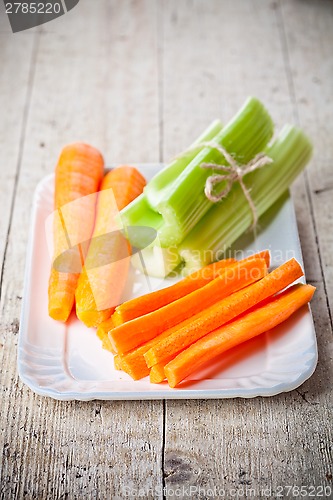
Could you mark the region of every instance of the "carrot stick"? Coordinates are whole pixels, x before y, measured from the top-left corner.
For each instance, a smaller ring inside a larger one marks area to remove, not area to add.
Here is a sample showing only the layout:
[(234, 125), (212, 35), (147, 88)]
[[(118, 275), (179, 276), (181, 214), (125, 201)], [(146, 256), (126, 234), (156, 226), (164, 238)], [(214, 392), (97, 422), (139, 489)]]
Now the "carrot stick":
[(228, 267), (215, 279), (201, 288), (157, 310), (116, 327), (109, 332), (109, 338), (113, 347), (117, 353), (122, 354), (155, 337), (160, 333), (183, 321), (221, 299), (242, 288), (260, 279), (267, 274), (267, 268), (265, 260), (260, 258), (240, 262), (229, 268)]
[(149, 293), (127, 301), (117, 307), (112, 317), (115, 325), (118, 326), (126, 322), (154, 311), (186, 295), (210, 282), (218, 276), (220, 270), (235, 262), (235, 259), (225, 259), (213, 264), (206, 266), (200, 270), (193, 273), (180, 281), (169, 287)]
[(115, 326), (111, 317), (109, 319), (101, 323), (98, 327), (96, 332), (98, 337), (102, 340), (106, 337), (108, 336), (109, 330), (110, 332)]
[(93, 230), (95, 218), (95, 204), (96, 200), (94, 196), (90, 196), (98, 190), (104, 172), (104, 159), (97, 149), (82, 143), (77, 143), (66, 146), (61, 153), (55, 171), (55, 196), (54, 239), (54, 259), (50, 275), (48, 291), (49, 301), (48, 305), (49, 315), (54, 319), (66, 322), (73, 308), (75, 292), (80, 271), (72, 268), (65, 271), (56, 268), (55, 263), (57, 258), (70, 249), (89, 239)]
[(113, 349), (108, 336), (108, 332), (114, 327), (111, 317), (110, 319), (100, 324), (97, 329), (96, 333), (102, 342), (102, 345), (103, 349), (107, 350), (115, 354), (115, 353), (114, 349)]
[(163, 338), (164, 338), (169, 334), (169, 330), (162, 333), (155, 338), (124, 354), (120, 355), (121, 361), (122, 369), (131, 376), (134, 380), (138, 380), (148, 375), (149, 371), (145, 360), (144, 355), (147, 351)]
[(260, 258), (265, 260), (268, 269), (270, 266), (270, 251), (268, 250), (263, 250), (259, 252), (251, 255), (245, 258), (240, 260), (239, 262), (245, 262)]
[(121, 363), (121, 359), (119, 355), (115, 355), (114, 358), (114, 368), (117, 370), (122, 370)]
[(124, 355), (119, 355), (122, 370), (131, 376), (134, 380), (138, 380), (149, 375), (149, 368), (148, 368), (143, 355), (146, 351), (145, 352), (144, 346), (140, 346), (140, 347)]
[(158, 363), (151, 367), (149, 377), (150, 375), (150, 383), (158, 384), (159, 383), (163, 382), (166, 378), (164, 369), (165, 365), (173, 359), (175, 359), (172, 357), (166, 358), (168, 359), (162, 361), (162, 362)]
[[(124, 323), (136, 318), (142, 316), (158, 309), (202, 287), (217, 277), (226, 267), (238, 262), (231, 258), (222, 260), (206, 266), (190, 275), (172, 286), (156, 291), (125, 302), (117, 307), (113, 315), (113, 321), (115, 326), (119, 326)], [(242, 260), (249, 260), (257, 258), (264, 258), (268, 268), (270, 264), (270, 255), (268, 249)]]
[(108, 336), (107, 336), (103, 339), (102, 340), (102, 348), (112, 353), (113, 354), (115, 354), (113, 350), (110, 342)]
[(170, 387), (174, 387), (179, 384), (182, 380), (205, 364), (228, 350), (273, 328), (287, 319), (298, 309), (311, 300), (315, 290), (314, 286), (298, 284), (291, 287), (285, 291), (279, 294), (264, 305), (255, 309), (227, 324), (218, 328), (196, 342), (182, 352), (166, 365), (164, 369)]
[(88, 327), (95, 327), (110, 317), (119, 301), (128, 275), (130, 248), (126, 239), (120, 231), (115, 218), (119, 211), (141, 193), (145, 184), (144, 178), (134, 167), (122, 166), (111, 171), (104, 177), (98, 197), (95, 227), (85, 262), (85, 266), (80, 276), (75, 296), (76, 300), (76, 312), (79, 319)]
[[(146, 352), (157, 344), (162, 340), (169, 336), (178, 326), (177, 324), (176, 326), (161, 333), (151, 340), (130, 351), (125, 354), (121, 355), (122, 365), (122, 369), (131, 376), (134, 380), (138, 380), (148, 375), (149, 371), (144, 356)], [(110, 319), (110, 324), (108, 326), (107, 322), (101, 324), (96, 332), (98, 332), (103, 328), (103, 335), (106, 335), (108, 330), (111, 330), (114, 326)], [(257, 255), (265, 259), (266, 263), (269, 265), (269, 251), (265, 251), (255, 255)], [(242, 261), (251, 260), (257, 256), (252, 256)]]
[(104, 323), (108, 323), (108, 331), (107, 331), (98, 328), (96, 334), (97, 332), (97, 335), (100, 339), (102, 341), (102, 345), (103, 349), (107, 350), (115, 354), (115, 352), (113, 349), (108, 336), (108, 332), (111, 328), (115, 327), (112, 325), (111, 318)]
[[(155, 338), (125, 354), (120, 356), (120, 361), (122, 369), (131, 376), (134, 380), (138, 380), (148, 375), (150, 373), (144, 358), (144, 354), (161, 340), (169, 335), (170, 330), (167, 330), (160, 334)], [(198, 279), (203, 275), (206, 277), (210, 276), (209, 271), (206, 275), (206, 268), (212, 269), (216, 272), (215, 276), (217, 276), (220, 269), (222, 270), (227, 264), (224, 260), (223, 266), (219, 267), (222, 261), (210, 265), (204, 268), (197, 273), (192, 274), (193, 279)], [(105, 338), (110, 330), (115, 326), (113, 322), (114, 314), (111, 319), (100, 324), (97, 330), (97, 333), (100, 338)], [(267, 250), (243, 260), (251, 260), (257, 256), (265, 259), (268, 266), (269, 264), (269, 253)], [(114, 352), (110, 344), (106, 348)], [(163, 365), (167, 363), (164, 360)], [(232, 259), (228, 259), (232, 262)]]
[(174, 357), (174, 356), (205, 335), (220, 326), (232, 320), (237, 316), (271, 296), (282, 290), (304, 274), (296, 259), (291, 259), (257, 282), (252, 284), (246, 288), (240, 290), (214, 304), (207, 309), (199, 313), (169, 330), (170, 334), (147, 351), (144, 356), (149, 368), (167, 358)]

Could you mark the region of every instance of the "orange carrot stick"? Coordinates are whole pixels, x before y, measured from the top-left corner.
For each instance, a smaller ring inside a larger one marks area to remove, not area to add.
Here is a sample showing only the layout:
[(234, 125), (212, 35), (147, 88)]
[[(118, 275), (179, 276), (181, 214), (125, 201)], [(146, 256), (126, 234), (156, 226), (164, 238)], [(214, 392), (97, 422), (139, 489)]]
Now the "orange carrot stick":
[(256, 305), (262, 301), (282, 290), (304, 274), (298, 262), (294, 259), (291, 259), (257, 282), (252, 284), (246, 288), (240, 290), (214, 304), (207, 309), (199, 313), (169, 330), (170, 334), (147, 351), (144, 355), (148, 368), (162, 361), (166, 358), (173, 357), (193, 343), (208, 333), (220, 326), (232, 320), (237, 316)]
[(134, 380), (138, 380), (148, 375), (149, 373), (149, 368), (148, 368), (145, 360), (144, 355), (147, 351), (162, 339), (169, 335), (169, 330), (165, 331), (167, 332), (163, 332), (155, 338), (124, 354), (119, 356), (121, 360), (122, 369), (131, 376)]
[(108, 336), (106, 336), (102, 341), (102, 348), (112, 353), (112, 354), (116, 354), (115, 353), (113, 350), (110, 342)]
[(114, 368), (117, 370), (122, 370), (121, 363), (121, 359), (119, 355), (115, 355), (114, 358)]
[(265, 260), (268, 269), (270, 266), (270, 251), (268, 250), (263, 250), (259, 252), (258, 252), (240, 260), (239, 262), (244, 262), (260, 258)]
[(127, 301), (117, 307), (112, 317), (115, 326), (119, 326), (124, 323), (143, 315), (147, 314), (160, 308), (200, 288), (214, 279), (218, 276), (219, 272), (227, 266), (235, 262), (235, 259), (225, 259), (213, 264), (206, 266), (200, 270), (195, 272), (173, 285), (163, 289), (155, 291)]
[[(148, 375), (149, 373), (149, 369), (145, 360), (144, 355), (148, 350), (152, 347), (162, 338), (164, 338), (165, 332), (163, 332), (155, 338), (126, 353), (120, 356), (123, 371), (129, 374), (134, 380), (138, 380)], [(169, 332), (169, 330), (166, 331)]]
[(158, 384), (164, 381), (166, 377), (164, 369), (165, 365), (173, 359), (175, 358), (171, 357), (170, 357), (165, 360), (159, 363), (158, 363), (151, 367), (149, 375), (150, 377), (150, 383), (157, 384)]
[[(115, 354), (115, 353), (114, 349), (113, 349), (108, 336), (108, 332), (114, 327), (111, 317), (110, 319), (102, 323), (98, 327), (96, 333), (102, 342), (102, 346), (104, 349), (109, 351)], [(107, 329), (103, 328), (102, 325), (107, 328)]]
[(228, 324), (218, 328), (193, 344), (177, 356), (165, 366), (164, 370), (170, 387), (175, 387), (185, 378), (208, 362), (230, 349), (267, 331), (273, 328), (287, 319), (298, 309), (311, 300), (315, 290), (314, 286), (297, 284), (291, 287), (273, 298), (266, 304), (258, 307)]
[(267, 268), (265, 260), (260, 258), (247, 260), (225, 269), (218, 277), (201, 288), (157, 310), (116, 327), (109, 332), (109, 338), (113, 347), (117, 353), (122, 354), (155, 337), (160, 333), (192, 316), (212, 304), (238, 290), (260, 279), (267, 274)]
[(90, 196), (98, 190), (104, 172), (104, 159), (97, 149), (82, 143), (76, 143), (66, 146), (61, 153), (55, 171), (55, 203), (54, 232), (54, 261), (50, 275), (48, 292), (49, 298), (48, 310), (51, 317), (57, 320), (65, 322), (68, 318), (73, 308), (75, 292), (80, 270), (71, 268), (67, 270), (57, 269), (55, 265), (56, 259), (69, 249), (89, 239), (93, 230), (95, 217), (95, 196)]
[[(138, 380), (148, 375), (149, 371), (144, 356), (147, 351), (156, 345), (162, 340), (168, 337), (178, 326), (177, 324), (176, 326), (161, 333), (151, 340), (130, 351), (125, 354), (121, 355), (122, 365), (122, 369), (131, 376), (134, 380)], [(260, 252), (260, 253), (243, 260), (244, 261), (252, 260), (258, 256), (265, 259), (267, 265), (269, 265), (269, 251)], [(106, 335), (107, 331), (112, 329), (114, 326), (111, 321), (109, 324), (106, 322), (100, 325), (97, 331), (98, 332), (103, 329), (103, 335)]]
[(123, 355), (118, 355), (120, 359), (121, 367), (122, 370), (131, 376), (134, 380), (138, 380), (149, 375), (149, 368), (148, 368), (143, 355), (146, 351), (143, 345), (130, 352)]
[[(217, 277), (226, 267), (238, 262), (231, 258), (222, 260), (206, 266), (190, 275), (172, 286), (156, 291), (125, 302), (117, 307), (112, 317), (115, 326), (119, 326), (124, 323), (136, 318), (142, 316), (158, 309), (202, 287)], [(270, 264), (270, 255), (268, 249), (242, 260), (250, 260), (256, 258), (264, 258), (268, 268)]]
[(110, 317), (119, 301), (128, 275), (130, 248), (126, 239), (120, 231), (115, 219), (119, 211), (142, 192), (146, 181), (134, 167), (122, 166), (111, 171), (104, 177), (98, 197), (95, 227), (85, 262), (85, 266), (80, 276), (76, 292), (76, 312), (79, 319), (89, 327), (95, 327)]
[(98, 327), (96, 332), (98, 337), (102, 340), (106, 337), (108, 336), (109, 331), (111, 331), (115, 326), (111, 317), (109, 319), (101, 323)]

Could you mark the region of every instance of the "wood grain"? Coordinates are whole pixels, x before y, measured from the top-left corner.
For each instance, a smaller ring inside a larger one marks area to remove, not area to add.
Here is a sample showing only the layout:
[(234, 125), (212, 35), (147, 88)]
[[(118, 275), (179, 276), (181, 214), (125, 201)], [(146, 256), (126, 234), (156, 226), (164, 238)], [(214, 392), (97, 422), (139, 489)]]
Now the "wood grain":
[[(82, 0), (72, 12), (40, 28), (13, 36), (6, 18), (0, 14), (0, 63), (7, 70), (0, 73), (0, 138), (3, 167), (0, 171), (0, 193), (3, 211), (0, 221), (0, 260), (3, 264), (0, 309), (0, 344), (2, 406), (0, 420), (2, 456), (0, 498), (125, 498), (125, 487), (145, 490), (144, 498), (163, 498), (159, 489), (196, 486), (224, 489), (216, 498), (231, 498), (232, 491), (255, 490), (254, 498), (276, 498), (279, 485), (332, 485), (332, 396), (333, 358), (331, 312), (333, 292), (332, 229), (332, 68), (332, 3), (328, 0), (252, 0), (209, 0), (100, 0), (96, 2)], [(318, 288), (313, 305), (319, 351), (319, 365), (313, 377), (295, 391), (274, 397), (248, 400), (141, 402), (58, 402), (36, 396), (19, 381), (16, 371), (16, 348), (32, 194), (38, 181), (53, 169), (60, 148), (69, 141), (84, 140), (102, 149), (108, 163), (166, 160), (185, 147), (216, 116), (226, 121), (250, 94), (260, 97), (268, 106), (279, 129), (286, 121), (300, 124), (314, 140), (315, 154), (307, 173), (294, 184), (293, 191), (307, 276)], [(192, 498), (208, 498), (202, 490)]]
[[(320, 283), (314, 309), (318, 333), (321, 364), (314, 376), (298, 390), (274, 398), (236, 401), (210, 401), (166, 402), (165, 463), (165, 483), (170, 492), (189, 484), (225, 488), (227, 498), (231, 497), (233, 488), (241, 494), (245, 487), (254, 488), (257, 497), (264, 497), (263, 488), (272, 488), (272, 497), (277, 494), (279, 485), (315, 485), (328, 484), (332, 464), (330, 452), (323, 452), (321, 442), (331, 443), (332, 411), (332, 395), (327, 388), (332, 372), (330, 315), (325, 307), (326, 296), (319, 256), (311, 201), (308, 196), (307, 182), (303, 175), (293, 190), (308, 279)], [(216, 80), (211, 86), (209, 94), (217, 96), (215, 105), (223, 117), (231, 115), (248, 95), (255, 94), (266, 102), (278, 127), (287, 122), (297, 122), (297, 108), (293, 93), (294, 89), (290, 67), (284, 21), (280, 4), (275, 2), (210, 2), (208, 10), (206, 2), (165, 2), (164, 39), (165, 68), (164, 82), (174, 82), (174, 67), (192, 67), (190, 77), (199, 82), (214, 59)], [(193, 95), (186, 102), (175, 83), (174, 91), (165, 97), (164, 108), (182, 109), (183, 115), (194, 100), (200, 110), (200, 100)], [(165, 113), (163, 127), (167, 145), (170, 132), (175, 127), (173, 117)], [(188, 51), (179, 53), (180, 41), (186, 36), (184, 44)], [(229, 20), (218, 29), (218, 22), (223, 18)], [(180, 22), (186, 18), (186, 26)], [(187, 17), (190, 10), (194, 15)], [(195, 53), (195, 61), (190, 58)], [(184, 134), (187, 141), (187, 130)]]
[[(73, 12), (43, 27), (36, 56), (35, 75), (24, 138), (22, 163), (17, 185), (13, 218), (10, 230), (2, 290), (1, 311), (1, 339), (3, 355), (1, 373), (2, 400), (1, 415), (1, 439), (4, 451), (1, 475), (1, 494), (3, 498), (101, 498), (122, 497), (122, 488), (142, 483), (151, 488), (162, 484), (161, 456), (163, 426), (162, 402), (123, 402), (61, 403), (35, 395), (18, 380), (16, 369), (16, 350), (20, 305), (17, 297), (22, 295), (23, 277), (32, 195), (38, 181), (53, 169), (61, 147), (68, 142), (83, 140), (100, 148), (105, 155), (107, 162), (155, 160), (159, 154), (158, 131), (158, 105), (156, 19), (154, 3), (148, 0), (125, 2), (123, 7), (119, 9), (119, 2), (98, 1), (98, 12), (91, 1), (82, 1)], [(8, 86), (13, 85), (13, 80), (7, 79)], [(21, 116), (19, 108), (16, 112), (18, 120)], [(137, 34), (134, 42), (132, 32)]]
[[(6, 68), (6, 71), (0, 71), (0, 106), (2, 117), (0, 124), (0, 144), (1, 154), (0, 187), (1, 210), (0, 225), (0, 258), (1, 280), (3, 275), (3, 259), (8, 240), (8, 232), (11, 220), (18, 173), (21, 165), (23, 140), (25, 133), (27, 118), (27, 114), (33, 81), (36, 46), (36, 31), (30, 32), (28, 37), (21, 34), (14, 37), (4, 11), (4, 6), (1, 2), (0, 9), (0, 62), (1, 68)], [(12, 82), (7, 76), (12, 74)]]
[(333, 115), (333, 100), (330, 83), (333, 79), (333, 64), (332, 57), (333, 35), (333, 2), (325, 1), (315, 3), (308, 0), (302, 3), (302, 8), (298, 8), (299, 2), (283, 2), (281, 10), (285, 27), (285, 32), (288, 54), (287, 64), (292, 82), (292, 95), (296, 117), (300, 125), (307, 129), (315, 145), (314, 156), (311, 165), (306, 174), (306, 180), (308, 195), (314, 223), (314, 227), (319, 254), (319, 260), (327, 297), (332, 311), (333, 305), (333, 221), (331, 211), (333, 187), (333, 145), (332, 141)]

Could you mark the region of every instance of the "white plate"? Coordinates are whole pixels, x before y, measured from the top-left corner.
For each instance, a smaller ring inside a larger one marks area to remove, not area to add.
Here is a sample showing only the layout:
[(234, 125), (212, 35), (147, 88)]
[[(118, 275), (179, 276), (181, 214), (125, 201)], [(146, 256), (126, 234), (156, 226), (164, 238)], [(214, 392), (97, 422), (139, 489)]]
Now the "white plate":
[[(228, 352), (221, 361), (216, 362), (206, 369), (190, 377), (188, 381), (177, 389), (168, 388), (167, 384), (151, 385), (148, 377), (139, 381), (133, 381), (127, 374), (115, 370), (113, 366), (113, 356), (102, 348), (94, 330), (86, 328), (73, 314), (66, 325), (52, 320), (47, 314), (47, 292), (50, 261), (45, 232), (45, 221), (53, 209), (53, 192), (54, 176), (50, 175), (42, 180), (37, 187), (34, 195), (32, 221), (27, 257), (26, 271), (18, 350), (18, 370), (22, 381), (38, 394), (61, 400), (171, 399), (248, 397), (269, 396), (296, 388), (312, 375), (317, 362), (317, 349), (315, 332), (310, 309), (306, 306), (281, 326)], [(249, 235), (239, 240), (235, 248), (250, 252), (270, 248), (274, 266), (293, 256), (302, 264), (302, 259), (294, 210), (291, 198), (286, 194), (260, 222), (260, 233), (254, 238)], [(147, 278), (132, 269), (131, 289), (126, 291), (124, 299), (139, 295), (148, 290)], [(160, 166), (156, 164), (140, 166), (145, 177), (149, 179)], [(154, 289), (172, 284), (158, 279), (149, 279), (149, 286)]]

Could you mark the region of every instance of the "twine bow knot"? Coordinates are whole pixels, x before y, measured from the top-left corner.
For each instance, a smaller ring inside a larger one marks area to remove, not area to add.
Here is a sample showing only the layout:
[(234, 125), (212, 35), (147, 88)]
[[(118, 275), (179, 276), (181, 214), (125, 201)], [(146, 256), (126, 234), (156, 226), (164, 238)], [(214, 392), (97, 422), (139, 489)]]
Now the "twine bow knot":
[[(272, 163), (272, 159), (263, 153), (259, 153), (250, 161), (246, 164), (241, 164), (236, 161), (234, 157), (225, 150), (226, 149), (214, 142), (209, 141), (198, 144), (198, 147), (207, 146), (217, 150), (225, 159), (228, 165), (224, 165), (213, 163), (203, 163), (199, 166), (204, 169), (212, 169), (224, 172), (223, 174), (212, 174), (207, 178), (205, 186), (205, 195), (211, 202), (216, 203), (225, 198), (231, 190), (234, 183), (238, 181), (240, 185), (249, 205), (252, 215), (253, 220), (251, 230), (257, 225), (258, 217), (256, 208), (250, 194), (250, 190), (246, 186), (242, 178), (249, 173), (261, 168)], [(225, 187), (220, 191), (214, 194), (214, 187), (222, 181), (226, 182)]]

